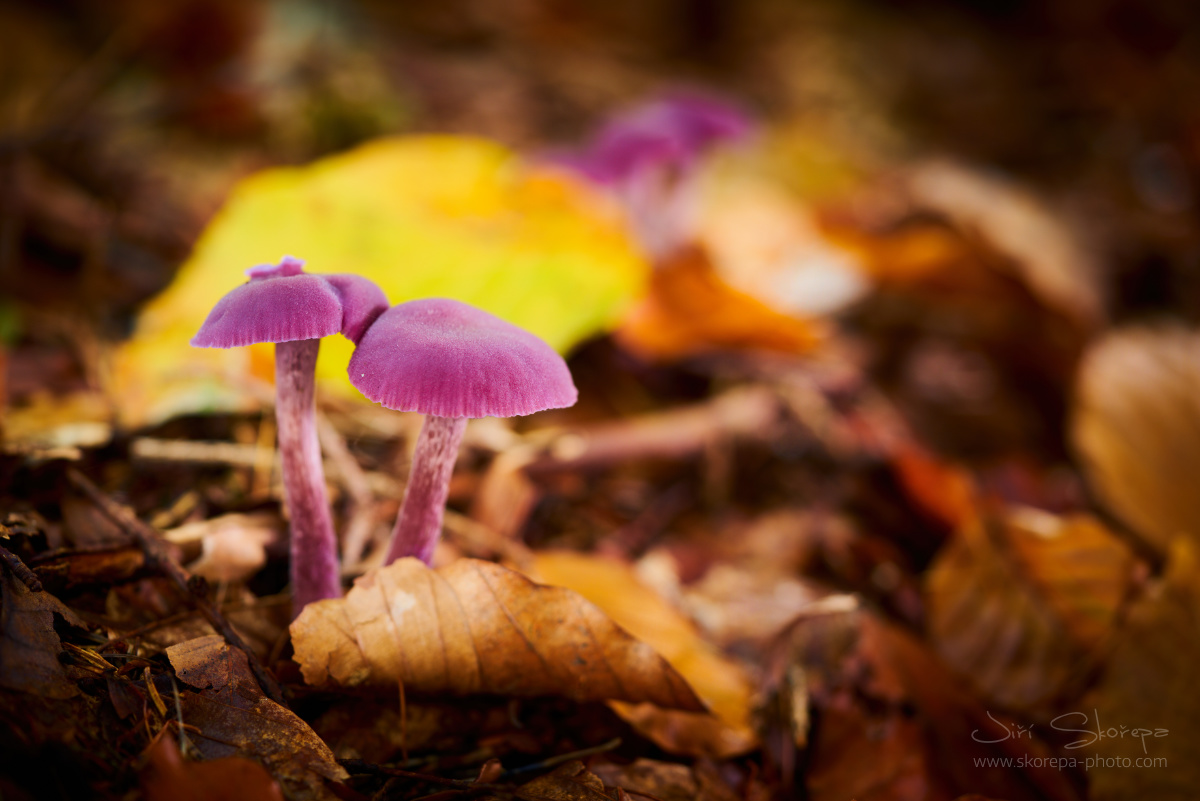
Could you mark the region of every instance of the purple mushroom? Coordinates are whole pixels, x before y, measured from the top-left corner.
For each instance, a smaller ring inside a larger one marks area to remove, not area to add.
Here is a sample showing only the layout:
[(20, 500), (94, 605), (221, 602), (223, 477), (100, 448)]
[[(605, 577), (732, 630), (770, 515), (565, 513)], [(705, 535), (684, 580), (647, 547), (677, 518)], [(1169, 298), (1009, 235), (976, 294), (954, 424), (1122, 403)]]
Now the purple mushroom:
[(557, 160), (614, 193), (626, 208), (638, 238), (652, 255), (661, 256), (678, 246), (686, 236), (692, 224), (696, 167), (703, 155), (720, 142), (743, 139), (753, 128), (748, 114), (728, 102), (704, 94), (679, 92), (637, 107), (611, 120), (581, 152)]
[(384, 563), (412, 555), (429, 564), (440, 533), (450, 477), (468, 418), (517, 416), (575, 404), (578, 394), (563, 358), (537, 336), (468, 304), (440, 297), (397, 304), (379, 317), (360, 341), (349, 363), (349, 378), (367, 398), (391, 409), (418, 412), (427, 415), (416, 445), (409, 482)]
[(232, 290), (216, 304), (190, 344), (199, 347), (230, 348), (265, 342), (276, 343), (276, 412), (285, 498), (291, 522), (291, 575), (294, 613), (298, 613), (308, 602), (341, 596), (336, 542), (327, 498), (315, 419), (315, 367), (321, 337), (340, 332), (357, 344), (373, 321), (388, 307), (385, 295), (373, 282), (355, 275), (319, 275), (303, 273), (303, 261), (288, 256), (277, 265), (259, 265), (247, 271), (250, 281)]

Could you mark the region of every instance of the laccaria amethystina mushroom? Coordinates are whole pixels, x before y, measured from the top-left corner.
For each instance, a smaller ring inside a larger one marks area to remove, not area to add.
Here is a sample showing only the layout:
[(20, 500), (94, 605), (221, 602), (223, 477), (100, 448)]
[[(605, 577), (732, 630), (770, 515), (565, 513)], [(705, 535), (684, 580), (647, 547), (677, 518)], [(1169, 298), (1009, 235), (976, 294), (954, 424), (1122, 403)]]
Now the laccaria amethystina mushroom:
[(426, 417), (416, 445), (408, 486), (384, 562), (412, 555), (429, 564), (440, 532), (451, 473), (468, 418), (521, 416), (545, 409), (574, 405), (578, 395), (565, 362), (551, 347), (535, 335), (466, 303), (435, 297), (394, 306), (377, 319), (359, 343), (349, 363), (349, 378), (367, 398), (394, 410), (422, 412)]
[(651, 255), (662, 258), (682, 243), (690, 233), (696, 215), (698, 166), (705, 154), (718, 144), (745, 138), (753, 128), (748, 114), (723, 99), (692, 93), (678, 93), (637, 107), (612, 119), (581, 151), (558, 161), (611, 191), (625, 207), (636, 236)]
[(315, 367), (321, 338), (339, 332), (356, 343), (371, 324), (389, 305), (382, 291), (370, 280), (349, 274), (328, 275), (304, 274), (302, 261), (287, 256), (277, 265), (260, 265), (247, 271), (250, 281), (229, 292), (215, 306), (190, 344), (199, 347), (230, 348), (265, 342), (275, 343), (276, 413), (285, 497), (291, 523), (291, 572), (293, 609), (296, 614), (309, 602), (341, 596), (336, 543), (325, 486), (315, 418)]

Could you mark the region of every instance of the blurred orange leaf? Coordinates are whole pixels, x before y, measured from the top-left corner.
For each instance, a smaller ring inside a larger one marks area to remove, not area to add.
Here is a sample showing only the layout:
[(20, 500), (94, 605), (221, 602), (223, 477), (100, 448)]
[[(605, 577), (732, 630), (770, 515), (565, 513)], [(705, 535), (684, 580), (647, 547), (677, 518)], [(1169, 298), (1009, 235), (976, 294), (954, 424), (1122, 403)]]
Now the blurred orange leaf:
[(728, 285), (717, 273), (706, 251), (694, 246), (678, 250), (659, 264), (650, 279), (648, 294), (630, 310), (616, 334), (625, 346), (647, 357), (669, 359), (714, 349), (758, 348), (797, 353), (811, 351), (822, 337), (817, 323), (798, 319), (774, 310), (761, 301)]
[(952, 668), (972, 682), (986, 698), (1003, 707), (1047, 717), (1055, 702), (1077, 688), (1111, 633), (1117, 615), (1133, 584), (1135, 560), (1128, 548), (1098, 522), (1086, 516), (1059, 517), (1033, 509), (1017, 509), (1002, 519), (989, 517), (966, 524), (939, 555), (927, 577), (929, 634), (933, 647)]
[(976, 515), (979, 503), (976, 490), (970, 474), (966, 470), (941, 461), (914, 443), (903, 443), (892, 458), (892, 465), (903, 488), (915, 503), (926, 513), (949, 528), (954, 528), (965, 523)]
[(688, 684), (649, 646), (633, 638), (578, 594), (561, 588), (541, 586), (502, 566), (473, 559), (461, 559), (435, 571), (409, 557), (360, 577), (345, 598), (309, 604), (291, 626), (297, 661), (308, 684), (393, 689), (400, 683), (407, 689), (427, 692), (476, 693), (528, 696), (559, 694), (580, 701), (619, 699), (693, 711), (704, 709)]

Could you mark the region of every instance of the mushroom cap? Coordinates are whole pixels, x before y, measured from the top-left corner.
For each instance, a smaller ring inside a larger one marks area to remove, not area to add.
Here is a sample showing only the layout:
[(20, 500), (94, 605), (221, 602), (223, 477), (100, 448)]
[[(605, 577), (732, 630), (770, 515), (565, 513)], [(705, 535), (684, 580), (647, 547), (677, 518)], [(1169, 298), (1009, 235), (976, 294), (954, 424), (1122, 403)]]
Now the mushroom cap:
[(349, 363), (349, 380), (369, 399), (393, 409), (446, 417), (509, 417), (573, 405), (578, 396), (565, 360), (546, 343), (531, 333), (471, 305), (451, 299), (429, 298), (397, 305), (382, 314), (361, 339)]
[(640, 106), (614, 119), (601, 130), (584, 153), (565, 160), (566, 165), (580, 171), (598, 183), (611, 184), (629, 180), (646, 171), (662, 167), (690, 169), (707, 149), (720, 142), (743, 138), (751, 129), (751, 119), (740, 109), (722, 99), (694, 93), (677, 93)]
[(340, 332), (355, 342), (388, 304), (383, 292), (372, 282), (360, 276), (345, 274), (330, 275), (304, 274), (301, 260), (286, 255), (278, 265), (260, 265), (247, 270), (250, 281), (232, 290), (218, 301), (191, 342), (196, 347), (230, 348), (265, 342), (274, 343), (319, 338)]

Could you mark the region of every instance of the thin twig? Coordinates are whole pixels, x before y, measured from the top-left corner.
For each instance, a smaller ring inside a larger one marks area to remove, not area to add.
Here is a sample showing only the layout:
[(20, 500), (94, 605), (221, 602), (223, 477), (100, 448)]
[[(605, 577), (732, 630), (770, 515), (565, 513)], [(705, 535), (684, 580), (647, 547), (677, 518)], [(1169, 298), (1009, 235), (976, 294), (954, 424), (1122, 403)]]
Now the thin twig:
[(201, 577), (190, 575), (172, 559), (166, 544), (159, 533), (100, 491), (85, 475), (71, 468), (67, 474), (70, 482), (84, 493), (103, 514), (135, 538), (145, 553), (148, 566), (159, 571), (175, 585), (231, 647), (239, 649), (246, 654), (250, 668), (267, 697), (286, 707), (282, 689), (224, 617), (217, 605), (208, 598), (206, 583)]
[(557, 766), (573, 760), (604, 753), (618, 748), (622, 742), (621, 738), (617, 737), (598, 745), (583, 749), (550, 757), (540, 762), (504, 771), (501, 778), (507, 778), (513, 776), (545, 769)]

